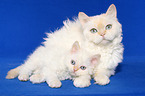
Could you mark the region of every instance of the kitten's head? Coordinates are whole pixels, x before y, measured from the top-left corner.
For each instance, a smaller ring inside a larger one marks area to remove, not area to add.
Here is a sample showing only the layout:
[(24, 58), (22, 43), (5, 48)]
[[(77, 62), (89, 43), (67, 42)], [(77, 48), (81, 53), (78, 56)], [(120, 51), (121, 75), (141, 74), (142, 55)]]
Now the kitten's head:
[(72, 46), (72, 47), (69, 53), (69, 57), (68, 55), (66, 61), (67, 62), (67, 66), (71, 74), (71, 75), (75, 76), (88, 75), (92, 75), (92, 73), (94, 69), (98, 64), (100, 57), (101, 56), (97, 54), (93, 56), (89, 56), (91, 55), (86, 52), (86, 51), (81, 48), (80, 47), (79, 43), (76, 41)]
[(81, 25), (82, 23), (83, 29), (83, 33), (86, 39), (96, 44), (104, 44), (104, 45), (108, 43), (111, 43), (116, 37), (121, 35), (122, 30), (121, 25), (118, 21), (117, 18), (117, 13), (116, 8), (114, 4), (111, 4), (106, 13), (99, 15), (90, 17), (85, 14), (86, 13), (80, 12), (79, 13), (79, 17), (78, 15)]

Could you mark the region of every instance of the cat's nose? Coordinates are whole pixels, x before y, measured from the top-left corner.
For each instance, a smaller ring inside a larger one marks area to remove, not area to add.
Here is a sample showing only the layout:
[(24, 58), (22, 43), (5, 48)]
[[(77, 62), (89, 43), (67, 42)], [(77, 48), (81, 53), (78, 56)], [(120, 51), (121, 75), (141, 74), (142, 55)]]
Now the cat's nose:
[(103, 37), (104, 37), (105, 33), (103, 33), (99, 34)]

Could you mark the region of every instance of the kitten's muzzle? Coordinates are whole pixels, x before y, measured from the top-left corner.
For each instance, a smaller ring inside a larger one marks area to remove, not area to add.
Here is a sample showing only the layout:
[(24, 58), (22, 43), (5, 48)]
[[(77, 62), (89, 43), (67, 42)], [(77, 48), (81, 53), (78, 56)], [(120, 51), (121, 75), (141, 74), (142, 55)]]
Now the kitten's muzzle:
[(78, 66), (74, 66), (73, 71), (74, 69), (74, 73), (75, 72), (79, 70)]

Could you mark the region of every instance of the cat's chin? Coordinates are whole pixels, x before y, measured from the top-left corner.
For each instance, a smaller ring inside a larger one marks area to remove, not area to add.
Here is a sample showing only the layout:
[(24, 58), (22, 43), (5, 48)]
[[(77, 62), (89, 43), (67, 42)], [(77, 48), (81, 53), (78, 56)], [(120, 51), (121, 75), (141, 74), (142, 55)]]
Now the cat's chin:
[(102, 42), (100, 42), (100, 44), (105, 45), (110, 44), (112, 42), (109, 40), (102, 40)]
[(98, 42), (92, 42), (96, 45), (107, 45), (111, 43), (112, 41), (111, 40), (107, 40), (103, 39), (102, 41)]

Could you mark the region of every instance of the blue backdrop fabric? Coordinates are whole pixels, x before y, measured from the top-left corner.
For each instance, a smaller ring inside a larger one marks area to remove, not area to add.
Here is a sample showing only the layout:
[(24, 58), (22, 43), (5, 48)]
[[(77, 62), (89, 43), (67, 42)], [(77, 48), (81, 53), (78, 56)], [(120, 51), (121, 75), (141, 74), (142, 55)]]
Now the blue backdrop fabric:
[[(103, 95), (104, 96), (125, 96), (123, 95), (131, 96), (135, 96), (140, 95), (145, 96), (145, 36), (145, 29), (144, 25), (145, 19), (145, 0), (0, 0), (0, 95), (8, 95), (12, 96), (19, 95), (53, 95), (53, 96), (57, 95), (64, 96), (72, 95), (88, 96), (86, 95), (94, 96), (98, 95), (99, 96)], [(124, 59), (122, 63), (117, 67), (116, 71), (116, 75), (111, 77), (111, 81), (109, 85), (103, 86), (98, 85), (94, 84), (94, 80), (91, 81), (92, 85), (87, 88), (77, 88), (73, 86), (73, 82), (69, 80), (62, 81), (62, 87), (57, 89), (48, 87), (46, 83), (37, 84), (33, 84), (29, 81), (25, 82), (22, 82), (17, 79), (10, 80), (4, 79), (8, 71), (9, 70), (21, 64), (26, 60), (27, 56), (35, 50), (41, 43), (46, 36), (45, 34), (46, 32), (55, 31), (63, 26), (63, 20), (70, 19), (77, 16), (79, 12), (84, 12), (90, 16), (99, 14), (104, 13), (111, 4), (115, 4), (117, 8), (118, 16), (117, 14), (118, 19), (122, 25), (123, 31), (123, 43), (125, 48), (124, 55)]]

